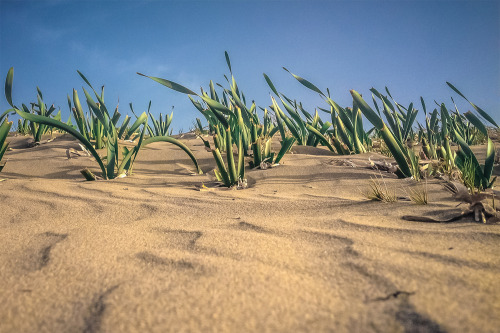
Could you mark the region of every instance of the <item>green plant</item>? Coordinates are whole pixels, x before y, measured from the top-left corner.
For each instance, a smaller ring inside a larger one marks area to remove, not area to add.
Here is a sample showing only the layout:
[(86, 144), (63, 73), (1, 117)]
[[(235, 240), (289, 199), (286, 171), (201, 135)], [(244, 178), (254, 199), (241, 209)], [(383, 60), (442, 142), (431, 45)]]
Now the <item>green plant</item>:
[[(192, 103), (208, 122), (209, 133), (213, 136), (214, 148), (211, 148), (210, 144), (199, 135), (207, 148), (212, 152), (218, 168), (216, 174), (221, 181), (228, 187), (237, 184), (239, 178), (243, 181), (244, 169), (244, 156), (248, 156), (249, 150), (253, 152), (254, 165), (260, 165), (264, 157), (268, 158), (272, 155), (265, 151), (266, 147), (270, 148), (269, 140), (278, 129), (270, 123), (270, 118), (267, 114), (267, 110), (264, 110), (264, 124), (261, 123), (256, 110), (256, 106), (253, 101), (251, 106), (247, 106), (245, 96), (239, 88), (233, 75), (229, 57), (226, 51), (226, 60), (231, 76), (231, 80), (225, 77), (231, 87), (227, 89), (218, 84), (223, 90), (220, 96), (215, 89), (215, 85), (210, 80), (209, 89), (210, 95), (202, 89), (200, 95), (177, 83), (161, 78), (149, 76), (139, 73), (138, 74), (151, 79), (171, 89), (188, 95)], [(238, 147), (238, 172), (232, 172), (235, 167), (232, 151), (228, 151), (232, 146), (233, 141)], [(282, 148), (278, 154), (280, 160), (293, 143), (289, 140), (282, 140)], [(198, 132), (205, 133), (201, 121), (197, 120)], [(222, 152), (226, 152), (227, 169), (222, 158)], [(195, 100), (192, 96), (200, 97), (201, 101)]]
[(25, 119), (18, 119), (17, 133), (21, 134), (22, 135), (26, 135), (30, 134), (29, 121)]
[[(158, 121), (150, 111), (151, 107), (151, 100), (148, 105), (147, 112), (153, 124), (152, 128), (148, 123), (147, 128), (148, 134), (150, 137), (161, 136), (172, 136), (172, 129), (169, 129), (173, 119), (173, 110), (170, 115), (165, 115), (164, 117), (162, 113), (159, 114), (159, 118)], [(131, 129), (125, 129), (128, 124), (128, 115), (120, 130), (121, 133), (125, 133), (126, 135), (125, 139), (129, 139), (133, 134)], [(131, 102), (129, 105), (132, 112), (138, 119), (139, 117), (135, 113)]]
[[(452, 124), (455, 141), (459, 144), (459, 148), (456, 154), (455, 162), (457, 166), (461, 171), (464, 184), (469, 190), (470, 194), (478, 193), (482, 191), (493, 187), (496, 177), (492, 177), (494, 163), (495, 161), (495, 147), (488, 135), (488, 130), (481, 120), (473, 112), (466, 112), (464, 115), (471, 124), (487, 138), (487, 145), (486, 156), (484, 165), (480, 165), (476, 157), (470, 148), (466, 140), (461, 136), (457, 124)], [(451, 83), (447, 82), (448, 86), (471, 104), (480, 116), (498, 128), (498, 126), (492, 118), (483, 110), (471, 102), (455, 87)]]
[[(292, 101), (283, 94), (279, 93), (274, 85), (268, 76), (264, 74), (266, 81), (273, 92), (280, 100), (289, 116), (284, 113), (272, 96), (272, 108), (275, 113), (277, 124), (280, 128), (280, 134), (284, 137), (283, 122), (296, 139), (298, 145), (305, 145), (316, 146), (320, 143), (325, 146), (331, 151), (340, 154), (360, 153), (367, 151), (362, 141), (369, 142), (368, 136), (363, 130), (361, 119), (357, 109), (346, 109), (342, 108), (322, 92), (314, 85), (308, 81), (294, 74), (290, 73), (293, 76), (302, 84), (306, 87), (318, 93), (327, 101), (330, 106), (330, 111), (320, 108), (320, 110), (331, 114), (332, 122), (322, 122), (316, 110), (314, 117), (302, 108), (302, 104)], [(306, 118), (304, 121), (299, 113), (299, 109)], [(328, 134), (333, 143), (333, 147), (328, 140)]]
[(413, 134), (413, 124), (418, 113), (418, 110), (414, 109), (413, 102), (406, 108), (395, 101), (387, 87), (385, 87), (388, 96), (392, 99), (393, 103), (387, 98), (389, 97), (383, 95), (374, 88), (371, 88), (372, 96), (373, 101), (379, 115), (380, 115), (380, 111), (373, 95), (377, 96), (381, 101), (383, 106), (382, 111), (393, 134), (400, 143), (405, 145), (412, 140)]
[[(46, 134), (50, 132), (51, 136), (53, 133), (53, 127), (48, 125), (40, 124), (24, 119), (23, 120), (19, 119), (18, 124), (17, 133), (24, 135), (31, 135), (33, 138), (33, 146), (39, 145), (41, 142), (42, 135)], [(43, 95), (40, 89), (37, 87), (37, 103), (29, 103), (31, 107), (29, 108), (24, 104), (22, 104), (22, 110), (27, 113), (35, 114), (47, 117), (50, 117), (56, 109), (53, 105), (49, 107), (43, 102)], [(9, 109), (3, 113), (0, 117), (0, 121), (11, 112), (15, 114), (15, 109)], [(60, 109), (59, 111), (53, 118), (60, 121), (61, 117)]]
[(9, 143), (5, 141), (9, 133), (12, 123), (6, 119), (1, 123), (0, 128), (0, 172), (1, 172), (5, 165), (5, 161), (2, 165), (1, 162), (3, 157), (8, 148)]
[(207, 135), (208, 133), (207, 129), (206, 131), (205, 129), (201, 122), (202, 121), (198, 118), (196, 118), (196, 122), (194, 123), (193, 124), (193, 131), (199, 135)]
[[(351, 90), (351, 94), (355, 103), (366, 117), (375, 127), (379, 132), (382, 138), (398, 164), (398, 170), (397, 175), (401, 178), (412, 177), (418, 181), (420, 178), (420, 172), (418, 162), (418, 155), (416, 155), (412, 149), (408, 148), (399, 138), (404, 138), (406, 135), (401, 135), (395, 136), (391, 130), (386, 125), (379, 114), (372, 110), (371, 108), (364, 100), (358, 92)], [(385, 109), (390, 109), (386, 102), (386, 98), (381, 98)], [(403, 128), (408, 128), (411, 124), (405, 124)], [(412, 122), (410, 118), (407, 118), (408, 122)]]
[[(214, 170), (217, 180), (223, 183), (227, 187), (231, 187), (236, 186), (241, 188), (246, 186), (244, 163), (243, 141), (241, 134), (238, 137), (237, 143), (238, 155), (238, 161), (235, 163), (233, 148), (232, 136), (228, 133), (226, 133), (224, 143), (226, 155), (227, 166), (222, 156), (220, 148), (221, 148), (219, 139), (216, 133), (213, 137), (215, 148), (211, 148), (210, 143), (199, 136), (207, 149), (212, 152), (215, 161), (218, 168)], [(225, 131), (230, 133), (230, 127)]]
[(171, 112), (170, 116), (165, 114), (165, 118), (164, 119), (162, 113), (159, 114), (159, 118), (157, 121), (155, 118), (149, 111), (149, 106), (148, 108), (148, 113), (150, 116), (152, 120), (154, 128), (152, 130), (150, 126), (148, 126), (148, 132), (151, 137), (156, 136), (171, 136), (172, 134), (172, 129), (169, 129), (170, 126), (173, 118), (173, 112)]
[(335, 152), (333, 147), (324, 135), (325, 131), (332, 125), (328, 122), (319, 129), (315, 127), (319, 122), (319, 117), (317, 112), (312, 122), (304, 121), (300, 116), (297, 111), (293, 109), (282, 99), (283, 104), (291, 116), (290, 118), (284, 113), (278, 105), (274, 97), (271, 97), (272, 101), (272, 106), (271, 108), (275, 113), (277, 125), (283, 141), (286, 137), (285, 130), (283, 124), (284, 123), (292, 135), (296, 140), (298, 145), (304, 145), (317, 146), (320, 142), (327, 147), (330, 151)]
[(266, 169), (267, 167), (276, 165), (280, 162), (283, 157), (291, 148), (296, 139), (292, 137), (287, 137), (282, 141), (281, 148), (277, 154), (271, 151), (272, 142), (272, 138), (268, 138), (266, 142), (262, 144), (260, 138), (254, 141), (252, 148), (254, 152), (254, 159), (249, 163), (252, 168), (260, 167), (262, 169)]
[[(456, 159), (455, 161), (457, 166), (461, 171), (463, 183), (469, 190), (470, 194), (474, 194), (493, 187), (497, 176), (492, 177), (494, 161), (495, 161), (495, 148), (492, 140), (488, 138), (485, 165), (480, 165), (475, 155), (465, 141), (456, 131), (455, 134), (459, 145), (459, 149), (456, 154)], [(486, 131), (483, 124), (483, 130)]]
[[(131, 149), (124, 146), (122, 148), (118, 143), (118, 134), (115, 124), (114, 119), (110, 116), (103, 100), (103, 92), (100, 97), (82, 73), (79, 72), (80, 75), (93, 91), (99, 103), (94, 102), (92, 96), (83, 88), (89, 108), (91, 109), (92, 115), (99, 119), (98, 127), (102, 127), (106, 137), (105, 146), (107, 154), (105, 157), (101, 157), (87, 137), (71, 126), (43, 115), (38, 115), (26, 112), (18, 108), (13, 104), (11, 96), (13, 81), (13, 68), (11, 68), (7, 75), (5, 86), (6, 98), (8, 102), (17, 113), (23, 118), (40, 125), (51, 126), (55, 127), (70, 134), (80, 141), (95, 159), (101, 170), (103, 179), (112, 179), (125, 176), (131, 174), (133, 164), (141, 147), (149, 143), (159, 141), (164, 141), (172, 143), (184, 150), (191, 158), (199, 173), (201, 172), (196, 160), (190, 151), (186, 146), (174, 139), (169, 137), (156, 137), (154, 141), (144, 140), (144, 136), (148, 117), (146, 113), (143, 113), (132, 127), (138, 128), (139, 126), (143, 125), (138, 143)], [(82, 173), (87, 180), (95, 180), (96, 176), (87, 169), (83, 169)], [(118, 157), (122, 155), (121, 161)]]
[(466, 158), (463, 163), (463, 165), (461, 169), (461, 178), (462, 182), (464, 185), (468, 190), (471, 195), (475, 194), (475, 168), (474, 163), (473, 163), (471, 158)]

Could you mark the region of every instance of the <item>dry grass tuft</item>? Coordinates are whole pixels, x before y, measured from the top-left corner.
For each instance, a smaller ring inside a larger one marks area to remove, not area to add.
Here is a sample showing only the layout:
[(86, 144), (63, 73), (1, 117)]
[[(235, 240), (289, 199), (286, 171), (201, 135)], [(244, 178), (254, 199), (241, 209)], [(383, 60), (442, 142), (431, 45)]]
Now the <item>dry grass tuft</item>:
[(408, 195), (410, 200), (414, 203), (418, 205), (427, 205), (428, 203), (428, 195), (427, 180), (425, 180), (425, 184), (419, 184), (418, 186), (410, 187), (409, 187), (407, 191), (406, 191)]
[(396, 190), (390, 191), (388, 188), (381, 174), (380, 173), (380, 178), (374, 177), (370, 178), (370, 188), (367, 192), (363, 193), (365, 197), (369, 199), (375, 201), (381, 201), (389, 203), (395, 202), (397, 201)]

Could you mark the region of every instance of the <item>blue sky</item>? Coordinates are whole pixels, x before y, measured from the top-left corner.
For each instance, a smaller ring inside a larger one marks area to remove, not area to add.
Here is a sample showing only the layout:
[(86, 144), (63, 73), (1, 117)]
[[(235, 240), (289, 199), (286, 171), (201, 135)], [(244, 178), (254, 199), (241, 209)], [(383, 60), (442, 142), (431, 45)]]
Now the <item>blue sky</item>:
[[(198, 92), (201, 85), (207, 89), (210, 80), (224, 84), (223, 74), (228, 74), (223, 51), (229, 51), (235, 78), (248, 99), (264, 107), (270, 104), (269, 89), (261, 73), (268, 74), (280, 92), (303, 103), (308, 111), (325, 104), (318, 95), (299, 84), (282, 66), (311, 81), (324, 91), (328, 86), (334, 100), (345, 107), (353, 103), (348, 90), (355, 89), (367, 97), (371, 86), (381, 90), (387, 85), (396, 101), (404, 105), (414, 102), (420, 108), (419, 99), (422, 95), (428, 107), (436, 100), (452, 107), (450, 96), (454, 98), (462, 112), (472, 109), (445, 84), (449, 80), (473, 102), (500, 121), (500, 1), (242, 1), (154, 1), (150, 0), (106, 1), (20, 1), (0, 0), (0, 70), (2, 86), (9, 67), (15, 67), (13, 100), (17, 105), (36, 100), (36, 85), (43, 91), (45, 103), (61, 107), (65, 121), (70, 114), (65, 97), (75, 88), (81, 93), (84, 83), (75, 70), (83, 72), (95, 87), (106, 86), (106, 104), (115, 106), (119, 98), (121, 114), (129, 114), (128, 103), (132, 102), (137, 111), (144, 111), (151, 99), (153, 114), (169, 112), (174, 105), (173, 131), (188, 130), (199, 114), (187, 97), (136, 74), (140, 72), (178, 82)], [(2, 93), (0, 111), (8, 110), (8, 105)]]

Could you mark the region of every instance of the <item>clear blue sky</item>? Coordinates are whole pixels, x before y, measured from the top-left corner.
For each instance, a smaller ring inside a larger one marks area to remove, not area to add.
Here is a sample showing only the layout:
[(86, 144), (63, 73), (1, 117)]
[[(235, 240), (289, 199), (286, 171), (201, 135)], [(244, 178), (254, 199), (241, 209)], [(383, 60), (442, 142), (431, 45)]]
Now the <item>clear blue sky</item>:
[(36, 98), (36, 85), (42, 89), (45, 102), (60, 107), (66, 120), (69, 113), (66, 97), (76, 87), (80, 93), (84, 83), (75, 71), (81, 70), (95, 86), (106, 85), (106, 103), (114, 107), (119, 97), (121, 114), (128, 114), (128, 103), (132, 101), (137, 111), (144, 111), (151, 99), (153, 113), (170, 112), (171, 106), (175, 106), (173, 126), (175, 134), (179, 129), (188, 130), (195, 119), (200, 116), (187, 97), (140, 76), (136, 72), (170, 79), (198, 92), (200, 86), (207, 88), (210, 79), (225, 84), (223, 74), (228, 74), (223, 51), (229, 51), (235, 77), (248, 100), (255, 100), (260, 107), (270, 105), (269, 89), (261, 73), (267, 73), (280, 91), (304, 104), (309, 111), (325, 105), (319, 96), (298, 83), (282, 66), (314, 83), (323, 90), (329, 87), (334, 100), (345, 107), (353, 103), (348, 89), (355, 89), (367, 97), (372, 86), (380, 90), (387, 85), (398, 102), (407, 105), (423, 96), (429, 108), (434, 100), (443, 101), (451, 107), (450, 95), (455, 98), (462, 113), (471, 108), (444, 83), (449, 80), (470, 99), (496, 119), (500, 120), (500, 1), (191, 1), (69, 1), (20, 1), (0, 0), (0, 70), (2, 90), (0, 111), (8, 109), (3, 93), (3, 83), (9, 67), (15, 67), (13, 99), (16, 104), (33, 102)]

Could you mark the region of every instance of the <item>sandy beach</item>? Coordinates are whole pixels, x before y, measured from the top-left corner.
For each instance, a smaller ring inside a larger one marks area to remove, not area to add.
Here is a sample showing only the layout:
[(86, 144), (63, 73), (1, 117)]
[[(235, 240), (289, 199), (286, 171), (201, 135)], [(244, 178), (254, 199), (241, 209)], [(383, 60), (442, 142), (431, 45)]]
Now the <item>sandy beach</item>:
[[(27, 137), (12, 137), (0, 183), (0, 332), (498, 332), (500, 328), (500, 225), (475, 223), (470, 217), (446, 224), (409, 222), (400, 218), (405, 215), (422, 215), (439, 218), (455, 214), (463, 209), (442, 186), (442, 180), (428, 180), (429, 205), (417, 205), (404, 198), (395, 203), (372, 202), (362, 195), (369, 187), (369, 180), (380, 173), (365, 167), (369, 158), (384, 159), (383, 155), (372, 153), (349, 156), (334, 156), (322, 148), (296, 147), (283, 160), (284, 164), (272, 169), (247, 171), (248, 189), (199, 191), (197, 186), (213, 184), (214, 160), (200, 140), (188, 135), (182, 139), (194, 152), (205, 175), (193, 175), (194, 168), (186, 154), (169, 143), (154, 143), (140, 151), (131, 177), (106, 181), (86, 182), (79, 172), (86, 166), (98, 174), (99, 169), (93, 157), (66, 158), (66, 148), (79, 146), (69, 135), (60, 135), (53, 142), (26, 149)], [(407, 196), (404, 188), (416, 184), (384, 172), (383, 177), (388, 187), (396, 189), (398, 196)], [(339, 165), (347, 158), (358, 167)]]

